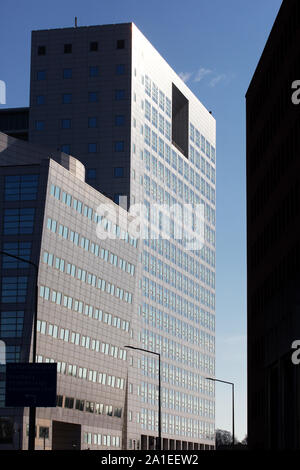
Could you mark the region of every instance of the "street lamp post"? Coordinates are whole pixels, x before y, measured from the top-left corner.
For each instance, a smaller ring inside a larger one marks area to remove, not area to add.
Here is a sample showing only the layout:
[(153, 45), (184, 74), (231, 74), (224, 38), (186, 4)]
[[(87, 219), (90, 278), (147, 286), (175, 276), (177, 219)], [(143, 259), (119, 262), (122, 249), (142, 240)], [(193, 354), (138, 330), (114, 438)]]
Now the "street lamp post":
[(141, 348), (132, 346), (125, 346), (123, 347), (127, 348), (157, 355), (159, 360), (158, 381), (158, 435), (157, 450), (161, 450), (161, 364), (160, 353), (159, 353)]
[[(34, 302), (33, 323), (33, 335), (32, 358), (32, 363), (36, 363), (36, 356), (37, 334), (37, 320), (38, 298), (38, 265), (30, 261), (25, 259), (0, 250), (0, 255), (8, 256), (22, 262), (26, 263), (30, 265), (34, 268), (35, 272), (35, 298)], [(29, 429), (28, 450), (35, 450), (35, 434), (36, 412), (36, 407), (30, 407), (29, 412)]]
[(207, 380), (210, 380), (216, 382), (224, 383), (232, 386), (232, 445), (234, 448), (235, 438), (235, 426), (234, 407), (234, 383), (214, 378), (206, 377)]

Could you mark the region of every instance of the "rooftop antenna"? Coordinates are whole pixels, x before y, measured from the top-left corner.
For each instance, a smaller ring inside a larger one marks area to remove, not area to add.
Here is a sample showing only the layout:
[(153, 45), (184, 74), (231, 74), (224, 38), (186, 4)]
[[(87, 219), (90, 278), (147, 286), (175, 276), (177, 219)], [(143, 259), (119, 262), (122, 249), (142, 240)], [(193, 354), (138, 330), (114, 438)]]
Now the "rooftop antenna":
[(75, 28), (77, 28), (77, 17), (75, 15)]

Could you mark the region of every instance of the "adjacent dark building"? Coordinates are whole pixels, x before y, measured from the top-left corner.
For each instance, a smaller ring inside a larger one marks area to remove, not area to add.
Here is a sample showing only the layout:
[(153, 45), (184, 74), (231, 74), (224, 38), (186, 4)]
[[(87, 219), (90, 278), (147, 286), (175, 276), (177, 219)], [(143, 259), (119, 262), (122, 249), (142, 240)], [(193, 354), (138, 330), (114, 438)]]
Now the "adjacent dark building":
[(283, 2), (260, 60), (246, 95), (247, 121), (247, 228), (248, 294), (248, 429), (250, 448), (279, 449), (300, 449), (300, 367), (292, 363), (292, 342), (300, 337), (300, 226), (299, 222), (300, 206), (299, 191), (300, 169), (300, 106), (292, 102), (292, 83), (300, 77), (300, 4), (298, 0), (288, 0)]

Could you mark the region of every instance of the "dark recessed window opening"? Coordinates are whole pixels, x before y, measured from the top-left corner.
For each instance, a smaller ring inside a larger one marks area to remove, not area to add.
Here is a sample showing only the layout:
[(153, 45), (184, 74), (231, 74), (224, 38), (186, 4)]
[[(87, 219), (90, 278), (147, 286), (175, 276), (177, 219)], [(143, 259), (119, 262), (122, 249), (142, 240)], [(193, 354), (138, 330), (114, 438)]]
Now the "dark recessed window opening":
[(188, 138), (189, 116), (189, 101), (176, 86), (172, 83), (172, 142), (177, 148), (180, 152), (188, 158)]
[(72, 53), (72, 44), (64, 44), (64, 53)]
[(94, 41), (92, 42), (90, 42), (90, 51), (98, 51), (98, 42)]
[(123, 39), (119, 39), (121, 40), (117, 40), (117, 49), (124, 49), (125, 47), (125, 40)]
[(42, 45), (40, 46), (38, 46), (38, 55), (46, 55), (46, 46)]

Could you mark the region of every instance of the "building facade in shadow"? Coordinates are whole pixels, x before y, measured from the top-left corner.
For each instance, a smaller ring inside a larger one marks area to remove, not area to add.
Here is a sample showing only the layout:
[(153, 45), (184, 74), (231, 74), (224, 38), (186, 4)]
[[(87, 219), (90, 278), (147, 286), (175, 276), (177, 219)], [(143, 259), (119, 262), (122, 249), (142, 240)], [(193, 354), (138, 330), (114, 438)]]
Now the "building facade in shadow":
[(246, 95), (247, 137), (247, 260), (248, 282), (248, 431), (250, 448), (281, 449), (291, 448), (300, 449), (300, 367), (292, 363), (292, 343), (300, 337), (300, 234), (299, 221), (300, 205), (299, 194), (300, 162), (300, 108), (296, 80), (300, 78), (300, 4), (297, 0), (283, 2), (253, 77)]

